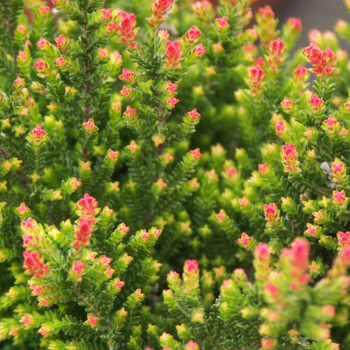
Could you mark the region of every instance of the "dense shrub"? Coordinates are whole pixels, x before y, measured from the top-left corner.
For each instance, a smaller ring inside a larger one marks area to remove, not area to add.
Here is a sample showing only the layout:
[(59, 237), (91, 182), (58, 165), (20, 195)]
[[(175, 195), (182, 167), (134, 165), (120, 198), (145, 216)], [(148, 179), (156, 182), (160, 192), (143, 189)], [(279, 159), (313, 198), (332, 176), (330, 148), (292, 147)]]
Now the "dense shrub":
[[(186, 350), (299, 349), (332, 350), (350, 348), (349, 298), (350, 226), (349, 198), (350, 134), (349, 66), (347, 52), (340, 49), (335, 33), (312, 31), (310, 47), (291, 53), (302, 29), (300, 20), (292, 17), (278, 30), (278, 21), (269, 5), (258, 10), (252, 26), (251, 0), (222, 0), (217, 8), (206, 0), (191, 4), (189, 0), (111, 1), (55, 0), (53, 9), (38, 1), (9, 0), (0, 4), (0, 157), (0, 346), (4, 349), (75, 349)], [(350, 25), (340, 20), (335, 27), (339, 37), (350, 41)]]

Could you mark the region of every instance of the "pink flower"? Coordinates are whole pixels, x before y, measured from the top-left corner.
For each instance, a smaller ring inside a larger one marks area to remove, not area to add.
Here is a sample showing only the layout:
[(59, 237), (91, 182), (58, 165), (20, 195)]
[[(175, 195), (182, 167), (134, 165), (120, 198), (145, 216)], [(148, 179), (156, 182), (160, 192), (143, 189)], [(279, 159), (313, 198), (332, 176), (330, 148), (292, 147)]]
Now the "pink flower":
[(38, 9), (38, 13), (42, 15), (44, 17), (48, 17), (49, 14), (51, 9), (49, 9), (51, 8), (45, 5), (43, 5)]
[(39, 279), (41, 278), (48, 273), (49, 269), (47, 265), (42, 261), (44, 261), (40, 254), (37, 252), (32, 252), (24, 251), (23, 254), (24, 258), (23, 267), (29, 274), (35, 275), (35, 277)]
[(124, 85), (122, 91), (121, 89), (120, 94), (124, 96), (128, 99), (132, 98), (131, 97), (132, 89), (126, 85)]
[(77, 210), (79, 211), (79, 215), (83, 218), (88, 218), (95, 217), (97, 213), (98, 202), (97, 202), (95, 198), (91, 197), (90, 195), (86, 193), (82, 199), (80, 199), (77, 205)]
[(189, 45), (192, 45), (196, 43), (199, 39), (201, 35), (201, 31), (195, 26), (192, 27), (192, 28), (185, 33), (184, 38), (184, 42)]
[(135, 82), (136, 78), (136, 76), (134, 72), (128, 69), (124, 68), (123, 67), (122, 74), (118, 76), (120, 80), (125, 81), (132, 84)]
[(39, 58), (34, 65), (34, 69), (45, 77), (48, 77), (49, 75), (49, 67), (48, 63)]
[(343, 191), (333, 191), (332, 201), (338, 205), (340, 207), (344, 207), (345, 204), (345, 207), (348, 201), (348, 197), (347, 199), (345, 190), (341, 190)]
[(277, 38), (277, 39), (271, 42), (268, 48), (268, 51), (271, 56), (276, 57), (280, 57), (284, 54), (286, 50), (286, 46), (284, 42), (279, 38)]
[(191, 51), (191, 55), (193, 55), (197, 60), (201, 58), (206, 52), (206, 48), (202, 45), (204, 44), (200, 44), (198, 45)]
[(165, 86), (164, 91), (168, 91), (174, 96), (176, 92), (176, 90), (178, 87), (178, 85), (176, 84), (174, 84), (170, 81), (168, 81)]
[(326, 131), (331, 133), (335, 130), (337, 126), (340, 126), (340, 123), (336, 120), (335, 120), (333, 115), (330, 115), (328, 119), (324, 120), (323, 123), (324, 128)]
[(73, 264), (72, 268), (70, 269), (69, 274), (76, 282), (81, 282), (82, 280), (82, 275), (86, 267), (86, 264), (79, 261), (74, 261)]
[(198, 147), (197, 149), (189, 151), (189, 154), (193, 155), (192, 156), (192, 160), (201, 159), (202, 157), (202, 153), (201, 155), (200, 150)]
[(228, 31), (230, 27), (230, 26), (227, 21), (227, 17), (225, 15), (224, 17), (215, 19), (215, 25), (219, 32), (223, 32), (223, 33)]
[(338, 247), (349, 247), (350, 245), (350, 233), (349, 231), (345, 232), (338, 231), (337, 235), (338, 241)]
[(118, 151), (114, 151), (111, 149), (109, 149), (107, 155), (106, 154), (106, 159), (112, 159), (114, 163), (116, 163), (119, 155), (119, 152)]
[(286, 132), (287, 131), (288, 133), (288, 125), (285, 119), (282, 120), (276, 123), (274, 123), (275, 130), (277, 135), (279, 136), (283, 136)]
[(293, 74), (293, 78), (296, 83), (301, 84), (302, 84), (308, 80), (309, 76), (308, 69), (304, 67), (301, 65), (299, 65), (297, 69), (294, 70)]
[(184, 273), (192, 273), (196, 274), (199, 273), (198, 261), (196, 260), (186, 260), (184, 264)]
[(119, 15), (120, 19), (117, 29), (117, 32), (120, 38), (121, 42), (131, 47), (135, 47), (136, 43), (134, 41), (135, 37), (136, 39), (136, 34), (135, 30), (136, 26), (136, 16), (132, 13), (130, 14), (124, 11), (120, 11)]
[(184, 350), (198, 350), (200, 349), (198, 344), (194, 342), (192, 341), (194, 340), (191, 340), (185, 345)]
[(181, 55), (182, 47), (181, 43), (177, 42), (168, 41), (166, 44), (166, 53), (165, 51), (166, 63), (165, 68), (170, 69), (177, 68), (181, 68)]
[(58, 49), (62, 52), (66, 52), (68, 49), (70, 45), (70, 43), (69, 39), (66, 35), (62, 34), (60, 36), (54, 39), (57, 45)]
[(252, 88), (252, 93), (257, 93), (257, 89), (260, 89), (261, 86), (266, 77), (265, 73), (262, 68), (261, 70), (260, 64), (256, 66), (251, 66), (247, 68), (248, 81), (248, 85)]
[(254, 257), (259, 261), (264, 263), (268, 263), (270, 260), (271, 256), (269, 248), (267, 244), (265, 243), (264, 243), (256, 246), (254, 250)]
[(130, 149), (133, 154), (136, 154), (137, 151), (140, 150), (141, 147), (140, 146), (136, 144), (135, 140), (132, 140), (130, 144), (131, 145), (125, 146), (129, 149)]
[(300, 163), (298, 160), (298, 155), (294, 144), (288, 144), (290, 145), (286, 145), (282, 146), (282, 152), (283, 160), (285, 165), (284, 170), (286, 172), (296, 172), (300, 171), (300, 168), (298, 167)]
[(89, 325), (94, 329), (96, 329), (98, 321), (99, 321), (99, 317), (94, 317), (93, 314), (89, 313), (88, 316), (87, 322), (86, 320), (84, 323), (85, 325)]
[(303, 53), (306, 59), (311, 65), (316, 66), (324, 65), (325, 63), (324, 53), (316, 42), (311, 42), (311, 43), (308, 48), (304, 48)]
[(108, 48), (99, 48), (97, 49), (98, 53), (98, 57), (97, 55), (98, 60), (104, 61), (102, 60), (108, 60), (110, 57), (110, 53)]
[(68, 71), (69, 69), (69, 65), (67, 57), (63, 56), (57, 58), (55, 58), (56, 66), (59, 69), (64, 72)]
[(170, 109), (174, 109), (175, 108), (175, 104), (179, 102), (179, 100), (172, 96), (173, 97), (171, 97), (165, 101), (166, 107), (166, 108)]
[(48, 135), (46, 131), (42, 129), (40, 125), (39, 124), (29, 133), (28, 138), (29, 142), (37, 146), (41, 145), (44, 142), (48, 140)]
[(95, 219), (87, 218), (81, 217), (83, 218), (79, 218), (77, 228), (74, 234), (75, 236), (75, 240), (73, 241), (73, 245), (76, 249), (80, 249), (82, 247), (90, 244), (90, 238), (92, 233), (93, 227), (95, 223)]
[(89, 119), (88, 122), (82, 123), (82, 125), (88, 135), (91, 135), (93, 132), (98, 130), (98, 128), (94, 123), (93, 119)]
[(126, 117), (131, 119), (132, 120), (136, 118), (137, 116), (137, 110), (130, 107), (132, 106), (128, 105), (126, 110), (123, 114), (123, 117)]
[(219, 221), (221, 224), (224, 220), (228, 219), (228, 216), (226, 215), (224, 210), (222, 208), (219, 213), (220, 214), (215, 214), (215, 216)]
[(50, 48), (50, 43), (44, 38), (42, 36), (36, 44), (37, 47), (39, 48), (43, 51), (45, 51)]
[(242, 246), (247, 249), (249, 246), (249, 244), (252, 240), (253, 239), (244, 232), (241, 234), (241, 238), (237, 239), (237, 242)]
[(16, 59), (17, 63), (23, 64), (29, 62), (30, 55), (29, 53), (25, 51), (19, 50), (19, 51), (18, 55)]
[(273, 225), (278, 221), (279, 217), (279, 211), (277, 205), (274, 203), (270, 203), (272, 204), (266, 204), (264, 205), (264, 209), (265, 213), (264, 213), (266, 221), (271, 225)]
[(344, 179), (346, 175), (346, 167), (345, 163), (341, 162), (337, 157), (334, 162), (331, 163), (331, 165), (333, 173), (333, 182), (338, 182)]
[(258, 164), (259, 169), (258, 171), (260, 175), (267, 174), (269, 174), (269, 171), (270, 165), (267, 163), (263, 164)]
[(20, 321), (25, 329), (29, 329), (30, 328), (35, 324), (35, 320), (34, 316), (28, 313), (25, 313), (23, 317), (20, 320)]
[(301, 32), (302, 30), (302, 23), (300, 19), (301, 18), (289, 18), (286, 23), (289, 28), (291, 28), (291, 30), (293, 34), (297, 34)]
[(165, 14), (170, 8), (173, 3), (174, 0), (156, 0), (154, 4), (152, 6), (152, 11), (156, 17), (161, 16)]
[[(26, 214), (30, 212), (30, 210), (23, 201), (20, 206), (16, 208), (16, 210), (19, 214), (20, 217), (22, 217), (26, 215)], [(28, 222), (28, 226), (25, 223), (24, 225), (25, 221), (24, 220), (21, 224), (21, 227), (23, 224), (23, 228), (27, 227), (32, 227), (36, 229), (38, 227), (34, 224), (34, 220), (31, 218), (30, 217), (31, 221), (28, 221), (29, 219), (26, 221)]]

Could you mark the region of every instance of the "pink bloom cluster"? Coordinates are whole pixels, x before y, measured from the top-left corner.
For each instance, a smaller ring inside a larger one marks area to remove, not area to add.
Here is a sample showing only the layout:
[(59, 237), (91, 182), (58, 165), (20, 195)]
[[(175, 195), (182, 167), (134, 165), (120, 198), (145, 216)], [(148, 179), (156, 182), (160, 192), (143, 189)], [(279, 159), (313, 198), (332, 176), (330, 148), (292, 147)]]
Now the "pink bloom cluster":
[(310, 46), (309, 46), (303, 50), (303, 54), (305, 57), (306, 61), (310, 63), (313, 67), (312, 72), (318, 77), (322, 79), (326, 78), (331, 74), (334, 69), (335, 64), (335, 60), (336, 56), (328, 47), (324, 52), (316, 42), (311, 42)]

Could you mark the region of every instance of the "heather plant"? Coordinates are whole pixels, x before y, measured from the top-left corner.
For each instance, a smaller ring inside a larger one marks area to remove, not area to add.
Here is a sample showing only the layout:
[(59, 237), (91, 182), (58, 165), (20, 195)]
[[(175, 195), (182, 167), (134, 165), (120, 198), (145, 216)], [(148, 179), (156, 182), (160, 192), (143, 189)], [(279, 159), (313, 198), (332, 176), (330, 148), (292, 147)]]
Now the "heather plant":
[[(277, 30), (278, 21), (269, 5), (258, 10), (252, 26), (251, 0), (221, 0), (216, 7), (208, 1), (102, 1), (54, 0), (54, 9), (39, 1), (14, 0), (1, 4), (0, 45), (0, 156), (0, 345), (5, 349), (133, 349), (137, 350), (292, 349), (332, 350), (350, 347), (348, 292), (350, 256), (349, 209), (349, 127), (348, 56), (333, 33), (312, 31), (308, 48), (291, 53), (303, 27), (299, 19), (291, 18)], [(350, 39), (350, 25), (340, 20), (335, 29), (341, 38)]]

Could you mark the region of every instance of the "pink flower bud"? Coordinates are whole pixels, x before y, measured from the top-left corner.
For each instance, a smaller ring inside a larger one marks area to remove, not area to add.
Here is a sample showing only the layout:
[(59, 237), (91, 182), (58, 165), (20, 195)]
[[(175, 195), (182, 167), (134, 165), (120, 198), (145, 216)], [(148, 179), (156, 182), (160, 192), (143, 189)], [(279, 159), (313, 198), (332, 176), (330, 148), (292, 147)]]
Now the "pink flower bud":
[(24, 258), (23, 267), (29, 274), (35, 275), (35, 278), (41, 279), (43, 277), (48, 273), (49, 269), (49, 267), (42, 261), (44, 261), (40, 254), (36, 252), (32, 252), (24, 251), (23, 254)]
[(345, 232), (338, 231), (337, 235), (338, 241), (338, 247), (349, 247), (350, 245), (350, 233), (349, 231)]
[(97, 57), (98, 61), (103, 61), (101, 62), (108, 60), (110, 57), (110, 53), (108, 48), (98, 48), (97, 51)]
[(88, 122), (82, 123), (82, 125), (84, 129), (89, 136), (91, 135), (98, 130), (98, 128), (94, 123), (93, 119), (89, 119)]
[(198, 350), (200, 349), (198, 344), (194, 342), (192, 341), (194, 340), (190, 340), (184, 347), (184, 350)]
[(165, 101), (165, 105), (167, 109), (171, 109), (170, 110), (175, 108), (175, 104), (179, 102), (179, 100), (172, 96), (173, 97), (171, 97)]
[(333, 191), (332, 201), (336, 203), (340, 207), (344, 207), (344, 205), (346, 205), (348, 201), (348, 198), (346, 196), (345, 190), (341, 190), (343, 191)]
[(29, 53), (25, 51), (19, 50), (19, 53), (16, 59), (17, 63), (19, 64), (23, 64), (28, 63), (30, 58), (30, 54)]
[(206, 52), (206, 48), (202, 45), (204, 44), (200, 44), (198, 45), (191, 51), (190, 55), (193, 55), (196, 60), (200, 59)]
[(185, 33), (184, 38), (184, 42), (188, 45), (192, 45), (196, 43), (199, 39), (201, 36), (201, 31), (195, 26), (192, 27), (192, 28)]
[(222, 33), (226, 33), (229, 30), (230, 26), (227, 21), (227, 17), (225, 15), (224, 17), (215, 19), (215, 25), (218, 31)]
[(95, 219), (93, 219), (79, 218), (78, 223), (78, 225), (74, 233), (75, 239), (73, 242), (73, 247), (77, 249), (79, 249), (82, 247), (90, 244), (90, 240), (94, 224), (96, 223)]
[(271, 42), (268, 48), (268, 51), (271, 56), (276, 57), (280, 57), (285, 53), (286, 49), (285, 43), (279, 38), (277, 38), (277, 39)]
[(299, 166), (300, 162), (298, 160), (298, 155), (294, 144), (288, 144), (290, 145), (286, 145), (282, 146), (282, 153), (284, 164), (284, 171), (287, 172), (299, 172), (300, 170)]
[(248, 80), (248, 84), (252, 90), (253, 93), (257, 93), (256, 89), (260, 89), (261, 86), (266, 77), (265, 73), (262, 68), (261, 70), (260, 64), (256, 66), (251, 66), (247, 68)]
[[(15, 209), (15, 210), (18, 214), (20, 218), (22, 218), (26, 216), (30, 213), (31, 210), (28, 208), (24, 202), (22, 202), (20, 206)], [(32, 225), (32, 223), (29, 224)], [(22, 221), (22, 223), (21, 226), (23, 223)]]
[(124, 98), (130, 99), (132, 94), (132, 89), (126, 85), (124, 85), (122, 90), (120, 91), (120, 95), (122, 95), (126, 97)]
[(165, 86), (164, 91), (168, 91), (174, 96), (176, 92), (176, 90), (178, 87), (178, 85), (176, 84), (174, 84), (170, 81), (168, 81)]
[(78, 201), (77, 208), (78, 214), (83, 218), (93, 218), (97, 215), (98, 211), (97, 206), (98, 208), (98, 203), (95, 198), (91, 197), (90, 195), (86, 193), (83, 198)]
[(323, 129), (329, 133), (329, 134), (333, 134), (334, 132), (339, 130), (340, 128), (340, 123), (336, 120), (335, 120), (333, 115), (330, 115), (328, 119), (324, 120), (322, 125)]
[(244, 232), (240, 235), (242, 236), (238, 239), (237, 240), (238, 244), (240, 244), (243, 248), (248, 249), (250, 245), (250, 243), (252, 240), (253, 239)]
[(302, 30), (302, 23), (300, 19), (301, 18), (289, 18), (286, 23), (287, 25), (291, 30), (293, 34), (297, 34), (301, 32)]
[(259, 169), (258, 172), (260, 175), (264, 175), (269, 174), (270, 165), (267, 163), (263, 164), (258, 164)]
[(86, 264), (79, 261), (74, 261), (73, 264), (72, 268), (70, 269), (69, 274), (72, 279), (77, 282), (81, 282), (83, 273), (86, 267)]
[(117, 150), (116, 152), (111, 149), (109, 149), (107, 155), (106, 154), (106, 159), (112, 159), (112, 162), (113, 160), (114, 164), (116, 164), (119, 154), (119, 153)]
[(51, 10), (49, 6), (46, 6), (45, 4), (41, 6), (38, 10), (38, 12), (42, 17), (47, 18), (49, 17), (50, 11)]
[(165, 54), (166, 60), (165, 68), (168, 69), (181, 68), (181, 55), (182, 47), (181, 43), (177, 42), (168, 41), (166, 44), (166, 50)]
[(316, 238), (319, 236), (318, 229), (319, 231), (319, 226), (315, 226), (309, 223), (307, 223), (307, 230), (303, 233), (307, 236), (311, 236)]
[(284, 136), (289, 132), (288, 127), (288, 125), (285, 119), (282, 120), (276, 123), (274, 123), (276, 134), (279, 136)]
[(89, 325), (92, 327), (90, 328), (96, 329), (97, 325), (99, 321), (99, 317), (94, 317), (93, 314), (89, 313), (88, 316), (87, 322), (86, 320), (84, 323), (85, 325)]
[(174, 1), (175, 0), (156, 0), (154, 4), (152, 5), (151, 9), (155, 16), (161, 16), (163, 15), (169, 10), (172, 5)]
[(337, 158), (336, 158), (334, 162), (331, 163), (331, 165), (333, 173), (333, 177), (332, 181), (334, 182), (338, 182), (345, 178), (346, 174), (346, 165)]
[(219, 213), (220, 214), (215, 214), (215, 216), (219, 221), (221, 224), (224, 220), (228, 219), (228, 217), (223, 209), (221, 209)]
[(55, 59), (56, 67), (62, 71), (62, 72), (66, 72), (70, 69), (67, 57), (63, 56), (60, 57), (56, 58)]
[(26, 80), (23, 78), (19, 77), (18, 76), (14, 82), (13, 86), (13, 90), (14, 88), (15, 92), (19, 92), (24, 88), (26, 84)]
[(130, 149), (133, 154), (137, 154), (135, 153), (141, 149), (141, 147), (136, 144), (135, 140), (132, 140), (130, 145), (126, 146), (126, 148)]
[(268, 263), (270, 262), (271, 256), (270, 251), (267, 244), (265, 243), (264, 243), (256, 246), (254, 250), (254, 256), (259, 262)]
[(37, 47), (44, 52), (48, 52), (46, 51), (51, 48), (50, 43), (44, 38), (42, 36), (36, 44)]
[(299, 65), (297, 69), (294, 70), (293, 75), (293, 80), (298, 84), (302, 84), (306, 82), (309, 78), (309, 76), (308, 69), (304, 67), (301, 65)]
[(35, 129), (34, 129), (29, 133), (28, 138), (27, 138), (30, 143), (36, 146), (40, 146), (43, 143), (47, 141), (48, 141), (49, 138), (47, 132), (41, 128), (42, 127), (38, 124)]
[(189, 154), (193, 155), (192, 156), (192, 160), (201, 159), (202, 157), (202, 153), (201, 155), (200, 150), (198, 147), (197, 149), (189, 151)]
[(137, 33), (135, 29), (136, 27), (136, 16), (132, 13), (130, 14), (124, 11), (120, 11), (119, 15), (118, 16), (120, 20), (117, 28), (117, 32), (121, 42), (131, 47), (132, 48), (136, 46), (136, 42), (134, 41), (136, 37)]
[(119, 75), (119, 79), (123, 81), (127, 82), (131, 84), (134, 84), (136, 80), (136, 74), (132, 71), (128, 69), (124, 68), (123, 67), (122, 73), (123, 74)]
[(267, 223), (272, 226), (279, 221), (279, 211), (277, 205), (274, 203), (272, 203), (267, 205), (267, 204), (264, 205), (264, 209), (265, 213), (264, 213)]
[(295, 106), (295, 103), (289, 99), (285, 97), (281, 103), (280, 104), (281, 108), (286, 112), (289, 113), (293, 111)]
[(34, 65), (34, 69), (38, 72), (40, 76), (45, 77), (47, 77), (46, 78), (50, 76), (50, 69), (48, 63), (39, 58)]

